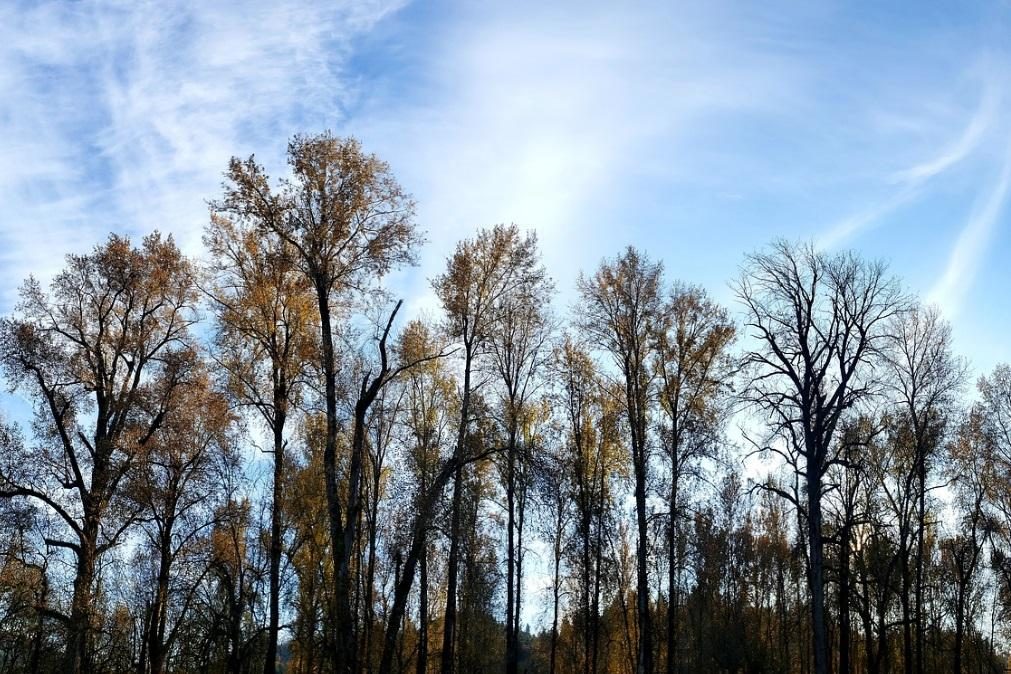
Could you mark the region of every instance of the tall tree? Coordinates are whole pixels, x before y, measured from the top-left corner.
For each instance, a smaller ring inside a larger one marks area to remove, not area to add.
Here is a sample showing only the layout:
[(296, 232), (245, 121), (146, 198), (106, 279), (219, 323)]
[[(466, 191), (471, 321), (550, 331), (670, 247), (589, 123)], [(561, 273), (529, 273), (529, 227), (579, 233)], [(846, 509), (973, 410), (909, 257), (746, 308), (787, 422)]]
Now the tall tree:
[(963, 674), (966, 636), (971, 634), (976, 615), (973, 605), (975, 597), (979, 594), (979, 575), (984, 562), (984, 553), (989, 526), (986, 509), (989, 493), (995, 486), (993, 446), (985, 431), (982, 407), (976, 406), (962, 421), (955, 436), (947, 446), (947, 470), (954, 486), (955, 500), (960, 516), (957, 533), (941, 543), (941, 569), (948, 588), (954, 629), (951, 671), (955, 674)]
[[(375, 465), (374, 480), (378, 483), (381, 464), (380, 458), (373, 453), (366, 462), (366, 448), (370, 411), (374, 404), (392, 383), (415, 368), (444, 357), (445, 352), (417, 353), (401, 351), (395, 354), (390, 342), (394, 322), (403, 302), (399, 300), (389, 315), (384, 327), (377, 331), (375, 337), (378, 343), (378, 362), (367, 366), (358, 381), (359, 387), (353, 405), (353, 411), (350, 465), (348, 470), (346, 522), (343, 528), (343, 540), (341, 544), (347, 553), (342, 566), (335, 567), (338, 578), (344, 573), (350, 588), (350, 570), (351, 554), (360, 543), (359, 528), (365, 505), (364, 500), (363, 469)], [(351, 645), (357, 648), (357, 635), (349, 636), (344, 638), (352, 638)], [(371, 540), (373, 557), (375, 553), (375, 541)], [(409, 360), (397, 360), (398, 356), (408, 356)], [(373, 520), (373, 533), (377, 525)], [(377, 424), (389, 423), (379, 420)], [(378, 499), (378, 485), (375, 493)], [(366, 600), (372, 602), (371, 595)], [(338, 621), (342, 613), (337, 614)]]
[(566, 476), (568, 465), (565, 443), (555, 443), (549, 445), (549, 451), (540, 456), (534, 465), (538, 499), (542, 510), (541, 527), (551, 550), (551, 618), (548, 673), (555, 674), (558, 670), (559, 652), (559, 631), (564, 580), (562, 573), (566, 535), (573, 512), (570, 499)]
[(539, 263), (523, 272), (524, 280), (501, 297), (495, 310), (499, 318), (498, 326), (492, 331), (489, 346), (493, 367), (497, 374), (499, 387), (499, 418), (506, 444), (501, 469), (506, 499), (506, 583), (505, 662), (507, 674), (516, 674), (518, 665), (522, 577), (521, 553), (523, 548), (522, 527), (527, 481), (523, 478), (530, 473), (530, 447), (523, 443), (523, 430), (531, 424), (532, 399), (540, 384), (540, 375), (551, 354), (547, 344), (552, 330), (549, 308), (553, 286)]
[(268, 641), (264, 667), (266, 674), (273, 674), (276, 670), (280, 607), (281, 561), (283, 545), (281, 493), (285, 482), (288, 419), (300, 401), (306, 368), (313, 356), (317, 331), (314, 300), (310, 285), (295, 265), (294, 249), (272, 232), (259, 231), (245, 210), (221, 204), (213, 217), (203, 240), (212, 258), (209, 269), (211, 277), (206, 292), (217, 320), (216, 357), (225, 374), (225, 384), (240, 406), (254, 410), (270, 435), (273, 464), (270, 535), (269, 604)]
[(649, 362), (655, 348), (653, 339), (662, 309), (662, 264), (653, 262), (630, 246), (620, 257), (610, 261), (604, 261), (592, 278), (579, 277), (578, 285), (581, 301), (578, 322), (588, 339), (611, 356), (618, 369), (624, 386), (624, 406), (628, 425), (635, 486), (637, 577), (638, 638), (636, 668), (637, 674), (652, 674), (654, 669), (648, 569), (649, 531), (647, 512), (647, 494), (649, 455), (648, 433), (652, 378)]
[(87, 255), (68, 255), (66, 269), (55, 277), (48, 295), (34, 278), (24, 284), (16, 314), (0, 322), (0, 360), (11, 382), (32, 396), (35, 403), (37, 444), (29, 454), (6, 454), (0, 470), (0, 496), (32, 498), (63, 524), (64, 532), (49, 539), (48, 544), (72, 552), (75, 570), (70, 615), (63, 617), (68, 629), (65, 672), (90, 671), (96, 567), (102, 556), (119, 543), (138, 511), (124, 500), (124, 482), (172, 407), (190, 356), (188, 329), (194, 320), (195, 289), (192, 268), (170, 238), (152, 233), (136, 248), (126, 238), (112, 236)]
[(322, 441), (315, 441), (325, 433), (317, 417), (309, 416), (305, 419), (305, 450), (303, 459), (294, 469), (286, 481), (283, 505), (286, 511), (285, 520), (293, 538), (286, 553), (297, 582), (297, 592), (293, 602), (293, 638), (289, 645), (291, 653), (289, 668), (300, 674), (312, 674), (324, 666), (335, 631), (332, 624), (333, 607), (330, 592), (333, 585), (329, 549), (329, 528), (326, 516), (325, 484), (322, 463)]
[(906, 672), (924, 673), (924, 582), (927, 503), (927, 478), (932, 457), (943, 444), (945, 429), (955, 398), (964, 382), (966, 365), (952, 354), (950, 327), (943, 320), (936, 309), (915, 307), (895, 317), (888, 329), (893, 343), (888, 357), (892, 378), (892, 385), (904, 419), (909, 428), (916, 488), (916, 517), (913, 592), (913, 622), (915, 629), (915, 650), (911, 654), (907, 637), (905, 665)]
[(231, 432), (234, 419), (227, 400), (211, 388), (207, 373), (200, 363), (194, 363), (189, 372), (182, 376), (177, 402), (149, 443), (149, 447), (129, 481), (130, 495), (142, 509), (140, 518), (147, 545), (154, 560), (154, 585), (147, 612), (141, 659), (142, 671), (159, 674), (166, 671), (168, 656), (192, 602), (199, 576), (195, 573), (188, 578), (177, 572), (181, 562), (199, 560), (201, 538), (214, 523), (213, 500), (218, 479), (217, 468), (231, 450)]
[(247, 635), (261, 569), (253, 558), (252, 523), (252, 503), (249, 498), (237, 496), (233, 485), (228, 485), (223, 503), (218, 506), (209, 540), (208, 563), (212, 609), (210, 630), (224, 638), (224, 671), (228, 674), (242, 674), (250, 658), (251, 642)]
[[(448, 371), (444, 360), (433, 359), (420, 366), (412, 369), (405, 378), (404, 426), (407, 432), (405, 469), (413, 489), (412, 507), (417, 512), (437, 476), (441, 463), (447, 459), (446, 452), (452, 450), (451, 428), (454, 423), (456, 396), (453, 380)], [(418, 647), (416, 658), (416, 674), (427, 674), (429, 661), (430, 589), (429, 559), (430, 553), (429, 530), (427, 525), (419, 530)], [(424, 322), (414, 321), (407, 326), (400, 336), (398, 347), (402, 359), (417, 360), (428, 354), (440, 353), (441, 349), (435, 330)]]
[(674, 674), (678, 664), (677, 618), (679, 609), (679, 575), (683, 562), (679, 553), (684, 491), (692, 478), (697, 477), (704, 459), (715, 457), (718, 434), (728, 412), (726, 403), (734, 364), (727, 352), (736, 332), (725, 309), (713, 302), (701, 288), (676, 284), (664, 305), (657, 327), (654, 367), (659, 385), (659, 398), (662, 417), (661, 442), (668, 456), (670, 471), (668, 541), (667, 674)]
[(896, 281), (887, 276), (884, 264), (864, 261), (851, 253), (827, 254), (807, 245), (795, 246), (780, 240), (769, 251), (749, 255), (735, 290), (746, 314), (745, 322), (753, 341), (743, 357), (752, 374), (744, 395), (770, 421), (770, 441), (762, 446), (782, 456), (803, 479), (805, 490), (803, 498), (777, 488), (777, 492), (794, 502), (803, 515), (806, 525), (815, 674), (828, 674), (829, 650), (825, 610), (825, 573), (822, 511), (823, 481), (826, 471), (840, 460), (836, 435), (845, 414), (881, 388), (875, 372), (888, 347), (888, 323), (905, 305)]
[(555, 388), (553, 402), (563, 434), (565, 450), (566, 493), (573, 503), (575, 511), (570, 558), (576, 571), (574, 580), (578, 596), (578, 610), (572, 620), (581, 632), (582, 670), (585, 674), (598, 672), (601, 640), (601, 597), (604, 586), (606, 533), (615, 496), (611, 488), (612, 476), (622, 472), (627, 461), (618, 433), (620, 411), (615, 403), (617, 396), (607, 389), (589, 355), (569, 334), (555, 350), (552, 372)]
[[(508, 299), (525, 289), (530, 289), (542, 282), (544, 274), (539, 262), (534, 234), (523, 236), (516, 225), (497, 225), (492, 228), (481, 230), (475, 238), (461, 242), (448, 261), (446, 271), (431, 282), (446, 314), (447, 332), (462, 345), (463, 377), (460, 395), (460, 416), (456, 441), (456, 455), (463, 456), (472, 420), (471, 413), (472, 394), (475, 387), (473, 377), (476, 360), (486, 353), (495, 331), (499, 330), (509, 307)], [(441, 660), (441, 674), (452, 674), (455, 670), (455, 644), (457, 624), (457, 593), (459, 572), (463, 485), (463, 464), (453, 477), (449, 554), (447, 564), (448, 579)]]
[(296, 136), (288, 145), (288, 161), (292, 174), (273, 192), (264, 170), (252, 159), (230, 161), (224, 197), (219, 208), (248, 218), (261, 231), (273, 233), (293, 249), (296, 262), (315, 293), (320, 333), (319, 365), (323, 380), (326, 427), (324, 461), (333, 561), (336, 572), (334, 597), (338, 626), (335, 661), (337, 672), (356, 672), (356, 625), (351, 609), (351, 557), (354, 548), (346, 543), (357, 535), (358, 518), (341, 501), (339, 484), (360, 485), (365, 464), (357, 445), (344, 478), (339, 473), (337, 447), (340, 428), (335, 328), (342, 309), (392, 269), (415, 260), (415, 248), (421, 240), (414, 222), (414, 203), (397, 182), (388, 165), (373, 155), (366, 154), (355, 139), (340, 139), (327, 133), (314, 136)]

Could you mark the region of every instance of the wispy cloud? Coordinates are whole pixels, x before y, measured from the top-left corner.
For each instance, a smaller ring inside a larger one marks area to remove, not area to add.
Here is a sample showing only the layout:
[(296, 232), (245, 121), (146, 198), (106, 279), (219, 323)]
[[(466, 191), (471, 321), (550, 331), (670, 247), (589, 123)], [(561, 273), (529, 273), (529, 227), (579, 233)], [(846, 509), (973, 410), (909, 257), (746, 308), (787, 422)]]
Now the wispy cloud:
[(885, 177), (882, 181), (894, 188), (892, 195), (833, 224), (817, 238), (818, 248), (829, 249), (837, 247), (862, 231), (879, 223), (881, 219), (918, 198), (929, 181), (955, 166), (967, 158), (979, 147), (989, 131), (993, 129), (1001, 98), (1001, 91), (992, 78), (983, 83), (979, 103), (964, 129), (938, 153), (922, 161)]
[(819, 249), (834, 249), (861, 231), (873, 225), (893, 211), (915, 199), (919, 193), (919, 184), (906, 184), (890, 197), (859, 212), (852, 214), (837, 222), (818, 237), (816, 244)]
[(959, 137), (934, 157), (898, 172), (893, 177), (893, 183), (907, 186), (920, 184), (940, 174), (964, 159), (979, 145), (987, 131), (991, 129), (1003, 94), (995, 82), (991, 80), (984, 83), (979, 105)]
[(184, 247), (194, 250), (206, 218), (206, 200), (215, 197), (228, 156), (259, 151), (268, 165), (277, 165), (286, 138), (309, 123), (318, 128), (339, 124), (345, 106), (357, 95), (356, 82), (345, 68), (355, 39), (399, 6), (400, 1), (329, 3), (314, 6), (296, 2), (250, 2), (237, 9), (195, 1), (176, 3), (83, 3), (7, 4), (0, 12), (0, 197), (6, 205), (0, 216), (0, 282), (4, 292), (0, 305), (9, 306), (12, 290), (29, 271), (45, 277), (62, 265), (62, 253), (83, 250), (112, 230), (141, 234), (156, 228), (174, 233)]
[(1000, 172), (992, 188), (979, 200), (961, 231), (948, 259), (944, 273), (928, 294), (929, 301), (940, 306), (950, 320), (955, 318), (961, 310), (963, 301), (981, 264), (995, 228), (1004, 211), (1011, 182), (1011, 142), (1007, 147)]
[[(976, 58), (983, 46), (945, 25), (902, 32), (895, 40), (858, 24), (844, 6), (769, 8), (720, 2), (638, 3), (635, 9), (593, 1), (578, 7), (535, 2), (415, 5), (400, 13), (402, 0), (316, 4), (255, 0), (236, 7), (225, 2), (124, 3), (98, 1), (0, 4), (0, 310), (8, 308), (16, 285), (30, 271), (45, 277), (62, 265), (62, 253), (83, 250), (112, 230), (140, 234), (156, 227), (173, 233), (193, 252), (206, 219), (205, 201), (216, 196), (227, 157), (255, 152), (274, 173), (280, 172), (285, 140), (294, 132), (329, 128), (362, 136), (367, 148), (390, 161), (398, 178), (418, 198), (420, 223), (430, 234), (420, 269), (398, 279), (415, 308), (433, 304), (425, 280), (437, 272), (454, 243), (477, 227), (507, 220), (538, 229), (548, 265), (565, 291), (576, 273), (627, 242), (637, 243), (675, 264), (699, 261), (713, 276), (697, 280), (716, 286), (732, 272), (741, 252), (775, 235), (806, 236), (814, 210), (850, 214), (820, 235), (824, 248), (849, 242), (898, 211), (914, 213), (924, 196), (966, 185), (989, 168), (1008, 105), (999, 49), (989, 63)], [(986, 194), (965, 232), (980, 231), (989, 211)], [(893, 56), (898, 50), (930, 57), (903, 65)], [(939, 49), (938, 34), (965, 49)], [(979, 249), (965, 233), (957, 251)]]

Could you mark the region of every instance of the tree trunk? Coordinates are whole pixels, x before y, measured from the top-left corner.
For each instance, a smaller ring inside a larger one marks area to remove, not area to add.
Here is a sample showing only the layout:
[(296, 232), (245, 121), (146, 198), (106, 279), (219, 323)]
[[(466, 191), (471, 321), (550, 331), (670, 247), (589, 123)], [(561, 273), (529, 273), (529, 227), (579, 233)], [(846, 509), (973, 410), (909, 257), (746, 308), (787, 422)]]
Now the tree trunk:
[(925, 452), (921, 442), (918, 451), (918, 496), (917, 529), (918, 527), (915, 590), (915, 668), (916, 674), (924, 674), (924, 643), (925, 637), (923, 615), (923, 578), (926, 524), (925, 517), (925, 485), (926, 477)]
[(903, 630), (903, 668), (905, 674), (912, 674), (913, 670), (913, 618), (910, 602), (912, 591), (912, 583), (909, 559), (911, 554), (908, 538), (900, 544), (899, 553), (901, 557), (901, 569), (902, 577), (901, 582), (902, 590), (900, 596)]
[(92, 587), (94, 580), (96, 557), (98, 525), (94, 518), (86, 517), (84, 532), (77, 554), (77, 564), (75, 576), (68, 636), (65, 653), (65, 671), (69, 674), (80, 674), (90, 672), (90, 649), (92, 601)]
[(517, 627), (514, 617), (514, 609), (516, 602), (516, 553), (515, 530), (516, 452), (516, 431), (511, 427), (508, 441), (506, 493), (507, 507), (507, 558), (505, 644), (506, 648), (505, 667), (506, 674), (516, 674), (518, 663), (516, 648), (516, 635)]
[(583, 561), (582, 578), (583, 608), (584, 612), (583, 629), (584, 665), (582, 674), (590, 674), (591, 668), (591, 656), (593, 640), (593, 623), (591, 619), (592, 604), (591, 599), (592, 560), (590, 553), (592, 517), (587, 501), (585, 511), (582, 515), (583, 523), (582, 529), (583, 539)]
[(458, 467), (454, 473), (451, 520), (450, 543), (450, 548), (447, 566), (447, 592), (444, 616), (444, 625), (440, 672), (444, 674), (453, 674), (455, 669), (455, 647), (457, 612), (457, 596), (460, 556), (460, 538), (462, 534), (462, 467)]
[[(597, 674), (599, 670), (600, 636), (600, 603), (603, 569), (603, 515), (598, 514), (596, 525), (596, 546), (594, 564), (594, 579), (591, 614), (593, 643), (592, 648), (592, 661), (591, 670), (593, 674)], [(604, 472), (600, 469), (600, 489), (599, 493), (603, 501)]]
[(522, 587), (523, 569), (523, 535), (525, 515), (525, 492), (523, 487), (520, 491), (518, 501), (517, 529), (515, 563), (515, 592), (513, 625), (514, 653), (518, 665), (520, 651), (519, 646), (519, 640), (521, 628)]
[(241, 622), (242, 612), (240, 607), (233, 605), (230, 618), (229, 635), (230, 645), (228, 659), (228, 666), (227, 670), (229, 674), (242, 674), (242, 660), (241, 647), (242, 643), (241, 626)]
[(677, 448), (672, 450), (672, 474), (671, 495), (669, 504), (670, 516), (668, 535), (668, 595), (667, 618), (667, 674), (675, 674), (677, 667), (677, 583), (678, 561), (677, 549), (678, 491)]
[(271, 511), (271, 521), (269, 558), (269, 614), (267, 646), (264, 663), (264, 674), (276, 674), (276, 669), (279, 621), (280, 568), (282, 551), (281, 508), (284, 468), (284, 443), (283, 434), (285, 422), (284, 406), (286, 395), (283, 390), (275, 389), (274, 402), (275, 417), (273, 424), (273, 440), (274, 462)]
[(810, 561), (809, 578), (811, 598), (813, 650), (814, 670), (815, 674), (829, 674), (828, 647), (825, 612), (824, 577), (824, 563), (822, 529), (820, 465), (812, 460), (807, 469), (808, 501), (808, 542)]
[(403, 563), (403, 570), (394, 589), (394, 600), (390, 612), (384, 639), (383, 652), (380, 665), (379, 674), (391, 674), (398, 645), (398, 638), (402, 621), (406, 610), (407, 602), (413, 582), (416, 568), (425, 549), (426, 533), (432, 518), (436, 502), (451, 477), (455, 479), (460, 474), (461, 464), (456, 456), (443, 469), (425, 493), (418, 508), (418, 514), (415, 520), (411, 546)]
[[(336, 449), (338, 430), (336, 376), (336, 367), (329, 301), (329, 279), (318, 273), (314, 279), (321, 325), (322, 365), (325, 387), (326, 435), (324, 450), (324, 467), (332, 557), (335, 571), (334, 604), (337, 631), (334, 646), (334, 661), (336, 674), (356, 674), (354, 627), (350, 605), (350, 594), (347, 559), (351, 551), (345, 549), (344, 520), (337, 486), (338, 482)], [(349, 499), (352, 492), (349, 488)]]
[(626, 361), (625, 377), (627, 414), (630, 426), (635, 487), (634, 491), (637, 528), (636, 546), (637, 570), (636, 600), (638, 624), (638, 635), (636, 657), (636, 674), (653, 674), (652, 628), (649, 603), (648, 542), (649, 535), (646, 508), (647, 454), (646, 442), (647, 422), (643, 399), (644, 393), (638, 380), (640, 372)]
[[(38, 610), (36, 630), (33, 639), (33, 645), (29, 668), (30, 674), (39, 674), (41, 667), (41, 658), (42, 644), (45, 633), (45, 614), (43, 610)], [(41, 576), (41, 588), (39, 605), (43, 609), (48, 605), (48, 583), (44, 568), (43, 568)]]
[(421, 553), (419, 563), (419, 615), (418, 638), (417, 674), (427, 674), (428, 662), (428, 626), (429, 622), (428, 607), (428, 599), (429, 585), (427, 555), (427, 535), (422, 531), (421, 536)]
[(471, 379), (471, 371), (474, 353), (474, 346), (472, 342), (466, 342), (465, 347), (464, 376), (459, 425), (455, 456), (458, 463), (453, 476), (453, 485), (449, 558), (447, 564), (447, 590), (440, 672), (444, 674), (453, 674), (455, 670), (455, 649), (457, 610), (457, 591), (458, 585), (461, 526), (462, 514), (461, 510), (463, 466), (460, 462), (465, 452), (467, 433), (469, 425), (469, 414)]
[(639, 456), (635, 462), (635, 491), (637, 526), (637, 607), (638, 625), (637, 674), (653, 674), (652, 628), (650, 614), (647, 558), (648, 554), (648, 521), (646, 511), (646, 487), (644, 447), (640, 447)]
[(864, 598), (859, 605), (859, 611), (863, 633), (865, 656), (865, 671), (869, 674), (877, 674), (878, 670), (877, 665), (878, 660), (874, 648), (874, 629), (871, 612), (870, 596), (866, 572), (862, 567), (859, 573), (858, 582)]
[(370, 517), (370, 523), (368, 529), (368, 558), (364, 596), (366, 621), (365, 632), (364, 664), (368, 672), (373, 672), (373, 633), (375, 622), (375, 607), (374, 603), (377, 547), (377, 528), (381, 475), (382, 466), (377, 462), (373, 473), (371, 501), (369, 505)]
[(957, 599), (956, 606), (953, 664), (953, 674), (962, 674), (962, 655), (964, 636), (964, 625), (965, 621), (964, 610), (964, 594), (961, 586), (958, 591), (959, 595)]
[(558, 638), (559, 606), (560, 602), (560, 566), (562, 553), (561, 546), (563, 522), (562, 523), (563, 503), (556, 504), (558, 509), (554, 545), (553, 595), (552, 622), (549, 661), (549, 674), (556, 674), (556, 669)]
[(165, 636), (168, 618), (168, 609), (169, 585), (171, 570), (171, 523), (160, 541), (160, 557), (155, 600), (151, 608), (151, 613), (148, 650), (151, 674), (164, 674), (166, 661), (166, 651)]
[(842, 529), (842, 539), (840, 545), (839, 594), (839, 674), (851, 674), (851, 648), (850, 644), (851, 634), (850, 605), (851, 601), (850, 572), (850, 526), (847, 522)]

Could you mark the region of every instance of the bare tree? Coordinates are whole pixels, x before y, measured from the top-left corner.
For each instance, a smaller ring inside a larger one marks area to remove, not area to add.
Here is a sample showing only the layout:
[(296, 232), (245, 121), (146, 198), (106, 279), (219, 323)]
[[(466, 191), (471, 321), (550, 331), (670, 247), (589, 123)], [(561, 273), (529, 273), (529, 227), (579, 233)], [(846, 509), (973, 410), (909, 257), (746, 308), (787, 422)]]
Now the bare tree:
[(568, 556), (576, 570), (574, 579), (579, 598), (573, 622), (581, 631), (582, 671), (586, 674), (599, 672), (602, 659), (602, 634), (601, 603), (607, 581), (605, 565), (610, 560), (606, 552), (608, 529), (613, 523), (611, 515), (617, 496), (612, 490), (612, 481), (626, 470), (628, 455), (620, 433), (621, 407), (618, 402), (620, 395), (602, 379), (588, 353), (567, 334), (555, 350), (551, 376), (554, 383), (553, 403), (563, 436), (566, 483), (564, 493), (572, 502), (575, 513)]
[[(566, 472), (569, 464), (564, 441), (550, 444), (548, 450), (537, 457), (534, 463), (537, 494), (541, 512), (541, 528), (551, 550), (551, 618), (548, 674), (557, 674), (559, 657), (559, 628), (561, 616), (561, 603), (564, 593), (562, 572), (566, 537), (570, 521), (574, 513), (571, 503)], [(555, 433), (561, 429), (551, 428)]]
[[(445, 360), (433, 359), (410, 370), (404, 379), (406, 401), (403, 410), (403, 425), (406, 431), (405, 472), (413, 490), (412, 507), (416, 511), (424, 501), (444, 461), (448, 459), (447, 452), (452, 452), (452, 428), (457, 420), (455, 383), (446, 366)], [(424, 527), (418, 529), (419, 541), (418, 571), (419, 575), (418, 599), (418, 645), (416, 668), (418, 674), (427, 674), (429, 661), (430, 591), (429, 561), (430, 551), (430, 523), (426, 522)], [(414, 360), (442, 351), (435, 329), (423, 322), (415, 321), (406, 326), (399, 339), (398, 350), (404, 359)]]
[(893, 318), (889, 327), (892, 343), (888, 356), (891, 374), (890, 382), (905, 421), (909, 426), (913, 462), (916, 508), (915, 542), (912, 620), (915, 634), (911, 635), (907, 625), (905, 632), (905, 672), (924, 673), (924, 581), (927, 496), (928, 490), (927, 479), (931, 460), (938, 449), (943, 446), (944, 433), (953, 405), (965, 379), (966, 364), (952, 354), (950, 328), (934, 308), (913, 307)]
[(881, 389), (880, 366), (888, 346), (888, 324), (905, 305), (897, 282), (888, 276), (883, 264), (864, 261), (850, 253), (827, 254), (807, 245), (796, 246), (779, 241), (767, 252), (749, 255), (735, 290), (746, 312), (746, 326), (753, 340), (743, 357), (750, 370), (750, 381), (743, 395), (770, 422), (770, 440), (762, 448), (779, 454), (804, 482), (804, 497), (767, 485), (796, 504), (806, 522), (815, 674), (827, 674), (830, 666), (825, 609), (825, 572), (822, 512), (823, 478), (831, 466), (842, 461), (835, 438), (846, 413)]
[(523, 282), (501, 297), (496, 312), (499, 322), (489, 341), (491, 359), (498, 376), (500, 392), (499, 415), (506, 443), (501, 470), (506, 498), (506, 586), (505, 657), (507, 674), (516, 674), (518, 665), (522, 578), (522, 565), (524, 506), (530, 469), (530, 447), (523, 443), (523, 430), (530, 425), (532, 413), (532, 399), (539, 386), (541, 373), (550, 356), (547, 343), (553, 331), (549, 309), (553, 287), (541, 265), (523, 271)]
[[(957, 533), (941, 543), (941, 566), (949, 593), (949, 600), (954, 626), (954, 641), (952, 649), (952, 673), (963, 674), (966, 636), (972, 633), (977, 613), (973, 606), (979, 591), (979, 575), (984, 563), (984, 552), (990, 527), (986, 510), (991, 490), (995, 489), (993, 446), (985, 431), (984, 408), (976, 405), (959, 425), (955, 436), (947, 446), (947, 470), (954, 486), (955, 500), (960, 515)], [(922, 664), (922, 653), (919, 657)]]
[(168, 412), (162, 425), (150, 440), (148, 450), (129, 479), (129, 494), (142, 509), (140, 517), (147, 547), (154, 559), (154, 587), (147, 605), (140, 670), (152, 674), (161, 674), (166, 671), (168, 656), (189, 610), (200, 576), (198, 572), (188, 579), (176, 572), (182, 562), (198, 563), (201, 539), (214, 524), (213, 500), (221, 457), (231, 451), (231, 433), (234, 417), (224, 396), (212, 390), (207, 372), (196, 362), (191, 371), (183, 378), (176, 405)]

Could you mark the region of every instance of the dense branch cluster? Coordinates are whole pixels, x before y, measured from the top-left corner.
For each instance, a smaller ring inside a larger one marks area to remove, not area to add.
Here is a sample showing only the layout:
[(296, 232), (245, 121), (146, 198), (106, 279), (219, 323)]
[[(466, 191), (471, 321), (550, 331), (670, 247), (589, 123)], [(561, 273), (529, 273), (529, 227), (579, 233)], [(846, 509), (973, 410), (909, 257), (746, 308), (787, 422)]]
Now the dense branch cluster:
[(383, 279), (416, 260), (423, 240), (414, 220), (414, 203), (382, 161), (351, 140), (323, 134), (292, 139), (287, 176), (273, 181), (253, 158), (231, 160), (205, 232), (203, 258), (185, 258), (171, 238), (152, 233), (137, 244), (115, 234), (87, 254), (73, 255), (48, 287), (28, 278), (14, 312), (0, 321), (0, 368), (17, 404), (0, 422), (0, 672), (301, 674), (533, 672), (552, 674), (771, 672), (1003, 672), (1011, 631), (1011, 370), (1003, 364), (970, 387), (967, 362), (955, 354), (949, 327), (937, 310), (909, 295), (881, 262), (781, 241), (746, 257), (735, 283), (736, 307), (723, 308), (701, 287), (669, 278), (663, 264), (630, 247), (578, 279), (572, 317), (553, 308), (555, 289), (534, 234), (496, 224), (459, 243), (430, 285), (441, 309), (427, 316), (391, 296)]

